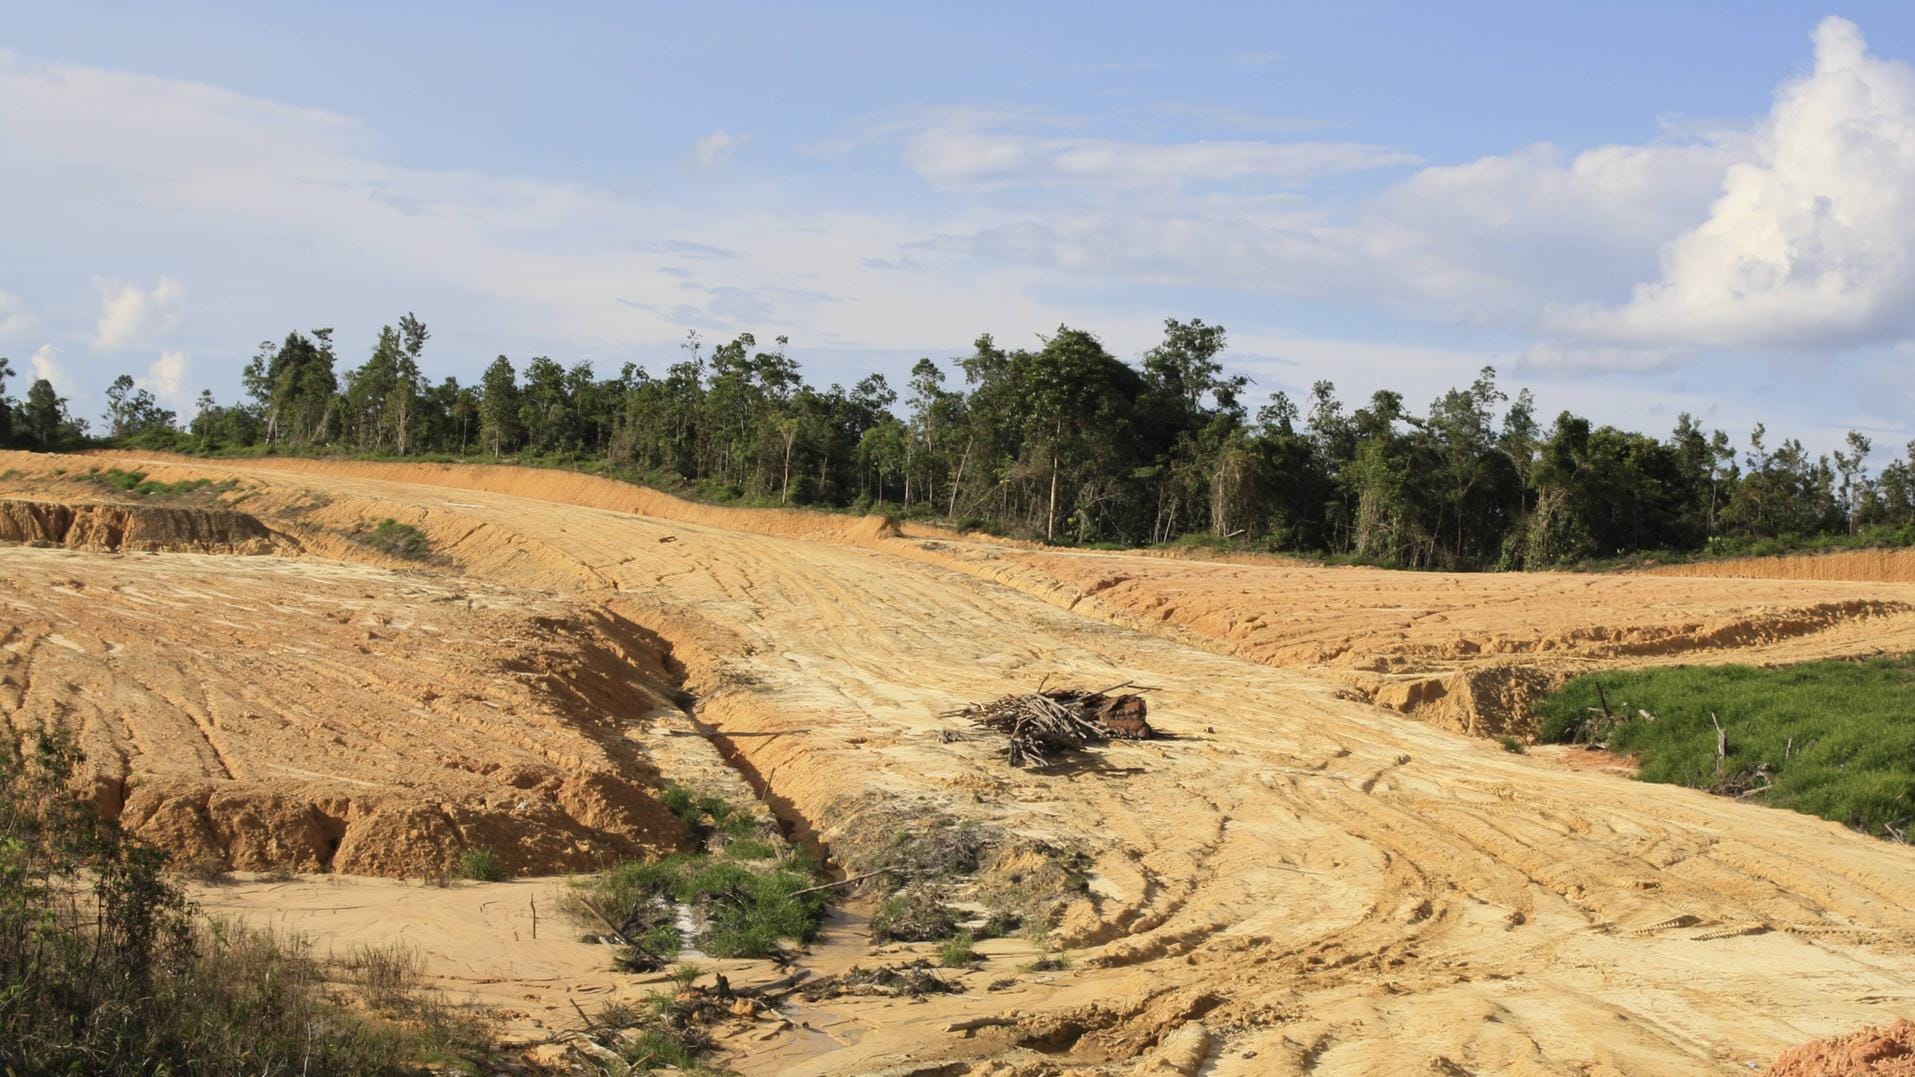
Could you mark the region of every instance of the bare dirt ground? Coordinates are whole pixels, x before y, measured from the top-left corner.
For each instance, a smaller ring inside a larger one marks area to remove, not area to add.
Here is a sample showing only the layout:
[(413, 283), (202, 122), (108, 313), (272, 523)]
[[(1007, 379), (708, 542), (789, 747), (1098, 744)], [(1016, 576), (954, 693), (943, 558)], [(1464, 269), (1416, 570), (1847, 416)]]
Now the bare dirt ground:
[[(1776, 580), (1726, 580), (1729, 570), (1690, 577), (1669, 569), (1650, 575), (1548, 573), (1502, 574), (1403, 573), (1372, 569), (1165, 559), (1141, 554), (1082, 553), (1007, 549), (930, 538), (915, 544), (978, 574), (1076, 611), (1261, 663), (1308, 671), (1346, 685), (1378, 704), (1466, 733), (1532, 732), (1524, 705), (1570, 676), (1620, 666), (1735, 662), (1769, 664), (1915, 650), (1915, 586), (1880, 557), (1784, 558)], [(1854, 582), (1870, 568), (1887, 572), (1876, 582)]]
[(1643, 570), (1649, 574), (1804, 580), (1840, 580), (1915, 583), (1915, 549), (1875, 549), (1761, 558), (1741, 558), (1689, 565), (1672, 565)]
[[(1792, 1044), (1891, 1020), (1915, 1009), (1915, 853), (1809, 818), (1520, 755), (1368, 704), (1366, 684), (1467, 673), (1483, 656), (1596, 664), (1870, 652), (1909, 639), (1908, 586), (1597, 577), (1449, 577), (1046, 553), (892, 529), (882, 521), (707, 508), (584, 476), (494, 468), (272, 461), (232, 463), (149, 461), (156, 479), (238, 479), (223, 501), (299, 543), (298, 572), (338, 557), (393, 568), (350, 536), (368, 521), (391, 517), (424, 530), (440, 560), (394, 586), (509, 589), (656, 636), (656, 661), (693, 693), (709, 740), (626, 729), (635, 765), (711, 767), (700, 745), (728, 758), (803, 837), (838, 840), (856, 824), (843, 805), (891, 802), (992, 822), (1024, 837), (1083, 847), (1094, 859), (1090, 893), (1068, 910), (1054, 937), (1073, 958), (1069, 971), (1021, 973), (1029, 944), (1000, 940), (962, 993), (920, 1002), (852, 998), (791, 1007), (791, 1021), (736, 1039), (727, 1063), (745, 1073), (1734, 1073), (1767, 1063)], [(586, 974), (594, 948), (477, 951), (470, 894), (518, 906), (524, 884), (429, 891), (391, 880), (332, 879), (220, 889), (222, 908), (343, 940), (375, 923), (419, 939), (446, 981), (493, 978), (546, 1023)], [(1112, 746), (1098, 764), (1046, 775), (1009, 770), (986, 740), (947, 740), (946, 708), (1035, 684), (1043, 676), (1096, 687), (1133, 679), (1153, 686), (1151, 719), (1173, 739)], [(8, 454), (0, 495), (58, 500), (98, 498), (74, 473), (93, 462)], [(508, 709), (557, 712), (588, 728), (610, 700), (562, 692), (547, 679)], [(31, 571), (15, 569), (7, 591), (42, 604), (43, 638), (95, 614), (54, 604)], [(812, 960), (828, 966), (863, 952), (855, 923), (842, 924)], [(227, 602), (205, 587), (194, 621), (228, 617)], [(93, 700), (118, 682), (102, 673), (66, 696)], [(194, 563), (218, 575), (241, 560), (163, 554)], [(256, 660), (301, 646), (283, 628)], [(58, 683), (34, 673), (32, 694), (59, 698)], [(1005, 1023), (953, 1033), (951, 1023), (982, 1016)], [(99, 557), (30, 549), (15, 556)], [(514, 929), (480, 919), (495, 941)], [(553, 652), (590, 650), (551, 636)]]
[[(668, 700), (667, 678), (636, 627), (545, 595), (313, 559), (217, 556), (119, 555), (0, 545), (0, 704), (15, 727), (36, 728), (62, 720), (76, 727), (96, 778), (95, 803), (189, 862), (255, 869), (425, 875), (444, 869), (449, 850), (489, 846), (516, 871), (590, 867), (606, 856), (677, 847), (683, 829), (652, 797), (658, 773), (624, 738), (626, 725), (681, 715)], [(568, 706), (568, 695), (600, 706)]]

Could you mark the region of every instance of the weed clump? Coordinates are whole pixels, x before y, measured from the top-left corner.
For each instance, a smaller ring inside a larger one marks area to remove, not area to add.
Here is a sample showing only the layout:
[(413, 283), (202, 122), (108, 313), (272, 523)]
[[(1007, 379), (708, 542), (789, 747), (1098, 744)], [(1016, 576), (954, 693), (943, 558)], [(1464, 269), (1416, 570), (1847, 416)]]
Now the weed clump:
[(116, 492), (145, 499), (171, 499), (202, 491), (218, 494), (230, 491), (238, 485), (236, 480), (215, 481), (201, 478), (168, 483), (148, 479), (146, 471), (92, 468), (78, 477), (83, 480)]
[(1514, 754), (1523, 754), (1527, 751), (1524, 743), (1516, 736), (1509, 734), (1502, 734), (1497, 737), (1497, 742), (1504, 751)]
[(908, 887), (884, 901), (871, 917), (869, 926), (873, 942), (928, 942), (941, 940), (951, 935), (959, 922), (955, 910), (941, 901), (934, 890), (923, 887)]
[(223, 479), (217, 483), (210, 479), (181, 479), (176, 483), (162, 483), (156, 479), (147, 479), (145, 471), (125, 471), (120, 468), (108, 468), (104, 472), (97, 468), (89, 468), (78, 477), (82, 483), (90, 483), (117, 493), (155, 500), (165, 500), (203, 491), (215, 494), (227, 493), (239, 485), (238, 479)]
[(504, 880), (509, 875), (491, 849), (482, 847), (464, 849), (454, 862), (452, 873), (457, 878), (480, 882), (495, 882)]
[(975, 938), (969, 931), (962, 931), (947, 939), (938, 947), (939, 963), (948, 968), (963, 968), (979, 958), (974, 949)]
[(396, 559), (407, 560), (423, 560), (431, 554), (430, 541), (423, 531), (411, 525), (402, 524), (391, 518), (384, 518), (370, 530), (362, 529), (355, 530), (352, 537), (361, 544)]

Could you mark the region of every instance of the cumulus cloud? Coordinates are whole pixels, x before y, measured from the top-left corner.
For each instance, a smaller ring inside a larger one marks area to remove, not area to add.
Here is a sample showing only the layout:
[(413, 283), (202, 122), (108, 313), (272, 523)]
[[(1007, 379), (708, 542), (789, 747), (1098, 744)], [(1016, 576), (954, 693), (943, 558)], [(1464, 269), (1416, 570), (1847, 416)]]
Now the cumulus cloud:
[(187, 358), (182, 351), (164, 351), (147, 369), (143, 385), (161, 399), (169, 403), (180, 404), (185, 402), (185, 380), (187, 372)]
[(721, 127), (698, 140), (694, 145), (691, 156), (692, 165), (700, 169), (715, 168), (727, 162), (750, 141), (749, 133), (742, 132), (734, 135)]
[(0, 293), (0, 340), (4, 340), (20, 333), (34, 324), (34, 317), (27, 311), (20, 297), (5, 293)]
[(143, 289), (137, 284), (95, 277), (93, 283), (100, 295), (101, 307), (92, 346), (95, 351), (111, 351), (142, 342), (153, 334), (170, 328), (176, 323), (184, 303), (185, 290), (177, 280), (161, 275), (151, 289)]
[(1806, 77), (1784, 84), (1755, 140), (1752, 158), (1730, 166), (1705, 221), (1677, 236), (1662, 251), (1659, 277), (1638, 285), (1622, 305), (1574, 305), (1554, 312), (1550, 324), (1564, 334), (1640, 344), (1760, 348), (1846, 346), (1894, 340), (1915, 329), (1915, 72), (1907, 64), (1873, 57), (1855, 23), (1830, 16), (1814, 30), (1814, 67)]
[(48, 381), (58, 390), (65, 391), (72, 388), (66, 371), (59, 358), (59, 350), (49, 343), (37, 349), (28, 360), (33, 379), (43, 379)]

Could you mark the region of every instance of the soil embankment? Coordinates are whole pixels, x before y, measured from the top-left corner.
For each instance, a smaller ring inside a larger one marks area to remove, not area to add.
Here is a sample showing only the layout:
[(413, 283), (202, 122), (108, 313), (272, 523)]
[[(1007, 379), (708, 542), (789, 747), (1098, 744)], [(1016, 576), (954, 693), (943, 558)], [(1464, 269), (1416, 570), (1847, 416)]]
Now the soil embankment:
[(1263, 664), (1305, 670), (1345, 686), (1378, 705), (1475, 736), (1533, 731), (1528, 704), (1570, 676), (1606, 668), (1674, 663), (1778, 663), (1915, 650), (1915, 585), (1876, 586), (1845, 581), (1798, 582), (1558, 573), (1454, 574), (1158, 558), (1129, 554), (1004, 549), (950, 540), (905, 541), (900, 544), (1065, 608)]
[(1826, 553), (1747, 558), (1664, 566), (1641, 570), (1644, 575), (1725, 578), (1818, 581), (1852, 581), (1908, 584), (1915, 583), (1915, 549), (1870, 549)]
[(185, 552), (243, 554), (268, 554), (298, 549), (296, 543), (264, 526), (253, 516), (229, 509), (89, 502), (76, 503), (6, 498), (0, 500), (0, 542), (103, 552)]
[(172, 556), (104, 559), (81, 551), (0, 547), (0, 607), (6, 626), (0, 657), (0, 712), (16, 733), (63, 724), (77, 731), (93, 775), (95, 805), (188, 863), (219, 867), (416, 876), (437, 875), (463, 848), (490, 848), (511, 871), (590, 868), (607, 857), (675, 847), (684, 839), (678, 824), (655, 800), (658, 775), (625, 733), (652, 719), (681, 720), (661, 658), (633, 625), (551, 598), (465, 581), (443, 581), (305, 559)]

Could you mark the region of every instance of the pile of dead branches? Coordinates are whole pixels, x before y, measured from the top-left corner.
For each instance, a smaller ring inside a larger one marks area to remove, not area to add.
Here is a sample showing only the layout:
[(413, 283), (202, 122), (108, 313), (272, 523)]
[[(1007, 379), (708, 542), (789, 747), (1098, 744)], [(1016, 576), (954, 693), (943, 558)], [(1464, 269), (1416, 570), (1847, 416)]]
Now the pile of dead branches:
[(945, 713), (944, 717), (963, 718), (981, 727), (1004, 735), (1008, 740), (1008, 760), (1013, 766), (1049, 766), (1057, 753), (1073, 751), (1114, 739), (1147, 739), (1154, 734), (1146, 719), (1146, 703), (1139, 693), (1116, 694), (1120, 689), (1136, 687), (1128, 683), (1100, 691), (1058, 689), (1006, 696), (987, 703), (974, 704)]

